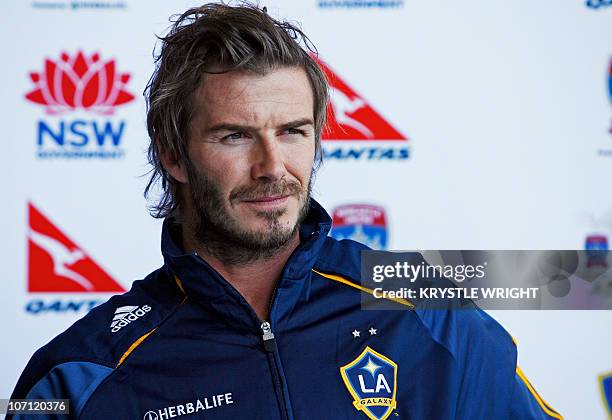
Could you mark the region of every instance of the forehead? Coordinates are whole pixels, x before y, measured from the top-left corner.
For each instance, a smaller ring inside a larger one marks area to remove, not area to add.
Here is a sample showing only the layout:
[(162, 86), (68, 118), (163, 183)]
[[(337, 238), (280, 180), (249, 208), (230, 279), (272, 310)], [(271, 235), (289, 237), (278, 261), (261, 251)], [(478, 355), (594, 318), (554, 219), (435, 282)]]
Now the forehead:
[(313, 95), (307, 74), (302, 68), (290, 67), (273, 70), (263, 75), (248, 72), (236, 71), (219, 74), (206, 74), (195, 94), (196, 119), (205, 120), (206, 125), (215, 124), (220, 122), (261, 124), (273, 120), (282, 123), (284, 119), (313, 118)]

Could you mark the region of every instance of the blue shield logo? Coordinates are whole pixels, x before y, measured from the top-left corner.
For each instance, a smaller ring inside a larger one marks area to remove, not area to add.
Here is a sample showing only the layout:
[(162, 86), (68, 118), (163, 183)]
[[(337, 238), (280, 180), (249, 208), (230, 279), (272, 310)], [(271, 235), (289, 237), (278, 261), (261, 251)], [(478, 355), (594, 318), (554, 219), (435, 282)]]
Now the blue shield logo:
[(601, 393), (603, 402), (606, 408), (608, 414), (612, 419), (612, 371), (607, 373), (599, 376), (600, 388)]
[(375, 250), (383, 250), (387, 248), (387, 225), (385, 211), (383, 207), (367, 204), (349, 204), (340, 206), (335, 208), (332, 213), (333, 225), (330, 235), (337, 240), (351, 239), (364, 244)]
[(349, 392), (354, 399), (353, 404), (358, 411), (362, 411), (369, 418), (373, 420), (383, 420), (388, 418), (396, 407), (397, 375), (397, 364), (390, 359), (367, 346), (357, 358), (340, 368), (342, 378)]

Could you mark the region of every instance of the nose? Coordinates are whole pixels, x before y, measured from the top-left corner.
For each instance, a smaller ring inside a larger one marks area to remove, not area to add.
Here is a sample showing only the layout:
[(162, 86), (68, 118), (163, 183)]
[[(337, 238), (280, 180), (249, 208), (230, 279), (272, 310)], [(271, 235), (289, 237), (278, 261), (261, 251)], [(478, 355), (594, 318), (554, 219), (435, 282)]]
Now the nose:
[(286, 170), (284, 162), (284, 156), (282, 148), (276, 138), (266, 136), (261, 138), (257, 143), (257, 150), (254, 164), (252, 166), (251, 175), (254, 180), (265, 180), (273, 182), (279, 180), (286, 175)]

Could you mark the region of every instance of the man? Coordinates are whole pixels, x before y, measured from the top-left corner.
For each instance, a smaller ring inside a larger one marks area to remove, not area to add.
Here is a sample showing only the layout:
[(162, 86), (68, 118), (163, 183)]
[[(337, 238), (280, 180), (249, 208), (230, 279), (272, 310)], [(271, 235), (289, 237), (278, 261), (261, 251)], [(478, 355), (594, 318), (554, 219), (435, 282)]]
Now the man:
[(133, 285), (132, 290), (95, 309), (34, 355), (14, 390), (13, 398), (69, 398), (71, 418), (169, 419), (174, 417), (220, 419), (254, 418), (263, 419), (448, 419), (561, 418), (534, 390), (517, 367), (514, 341), (495, 321), (479, 309), (455, 311), (417, 309), (409, 302), (398, 302), (396, 311), (361, 310), (361, 294), (370, 292), (360, 285), (360, 252), (366, 247), (352, 241), (337, 241), (327, 236), (332, 221), (322, 207), (310, 196), (313, 174), (321, 158), (320, 140), (328, 101), (326, 80), (313, 58), (298, 42), (309, 43), (300, 30), (284, 22), (278, 22), (254, 6), (231, 7), (211, 4), (185, 11), (165, 38), (148, 91), (148, 128), (151, 139), (149, 155), (154, 171), (148, 188), (161, 179), (162, 196), (152, 210), (155, 216), (165, 218), (162, 236), (163, 267)]

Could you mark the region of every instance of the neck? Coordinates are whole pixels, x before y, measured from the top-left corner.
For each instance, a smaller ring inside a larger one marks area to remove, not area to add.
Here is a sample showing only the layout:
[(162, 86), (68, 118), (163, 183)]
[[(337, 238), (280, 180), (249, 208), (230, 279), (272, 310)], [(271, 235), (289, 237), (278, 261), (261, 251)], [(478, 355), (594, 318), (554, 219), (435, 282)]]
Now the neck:
[[(258, 257), (247, 259), (239, 258), (240, 262), (228, 255), (232, 250), (219, 253), (215, 246), (220, 244), (200, 244), (193, 237), (192, 230), (183, 223), (182, 229), (183, 233), (183, 249), (187, 252), (195, 252), (199, 255), (230, 283), (246, 300), (261, 320), (268, 319), (273, 294), (284, 267), (289, 258), (300, 242), (298, 229), (287, 243), (282, 247), (276, 250), (262, 254)], [(234, 249), (239, 254), (245, 250)], [(223, 258), (226, 254), (230, 258)]]

